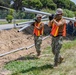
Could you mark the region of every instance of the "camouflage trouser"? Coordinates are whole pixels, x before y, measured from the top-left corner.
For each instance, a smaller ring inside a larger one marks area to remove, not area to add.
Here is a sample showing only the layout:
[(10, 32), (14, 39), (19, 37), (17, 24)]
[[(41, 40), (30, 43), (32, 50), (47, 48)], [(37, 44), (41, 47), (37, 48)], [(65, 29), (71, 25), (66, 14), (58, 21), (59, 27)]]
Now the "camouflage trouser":
[(52, 41), (51, 45), (52, 47), (52, 51), (55, 56), (54, 60), (55, 64), (57, 64), (59, 60), (60, 56), (61, 58), (60, 54), (60, 50), (62, 46), (62, 41), (63, 37), (62, 36), (58, 36), (56, 37), (52, 37)]
[(40, 50), (42, 42), (42, 35), (38, 36), (34, 35), (34, 38), (35, 46), (37, 53), (42, 52)]

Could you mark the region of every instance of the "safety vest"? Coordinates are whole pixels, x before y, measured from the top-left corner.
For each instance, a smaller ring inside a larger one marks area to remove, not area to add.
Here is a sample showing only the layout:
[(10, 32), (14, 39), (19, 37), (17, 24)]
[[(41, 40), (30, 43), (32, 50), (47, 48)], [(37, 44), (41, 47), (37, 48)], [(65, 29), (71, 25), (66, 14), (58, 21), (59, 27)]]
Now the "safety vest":
[(35, 24), (33, 34), (35, 34), (37, 36), (43, 35), (43, 28), (44, 30), (43, 26), (41, 29), (37, 29), (36, 26), (39, 27), (40, 27), (40, 26), (42, 22), (39, 23), (35, 22)]
[[(58, 36), (59, 29), (59, 25), (58, 27), (54, 22), (52, 25), (52, 29), (50, 34), (53, 36)], [(66, 36), (66, 25), (65, 23), (62, 31), (62, 36)]]

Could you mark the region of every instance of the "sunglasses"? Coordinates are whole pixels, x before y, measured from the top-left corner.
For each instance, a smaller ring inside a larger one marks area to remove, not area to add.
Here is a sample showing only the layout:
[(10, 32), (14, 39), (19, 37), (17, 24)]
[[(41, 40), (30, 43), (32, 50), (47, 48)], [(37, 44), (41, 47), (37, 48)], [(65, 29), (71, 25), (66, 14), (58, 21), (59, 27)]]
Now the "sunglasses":
[(59, 15), (63, 15), (61, 14), (56, 14)]
[(43, 17), (39, 17), (37, 18), (41, 18)]

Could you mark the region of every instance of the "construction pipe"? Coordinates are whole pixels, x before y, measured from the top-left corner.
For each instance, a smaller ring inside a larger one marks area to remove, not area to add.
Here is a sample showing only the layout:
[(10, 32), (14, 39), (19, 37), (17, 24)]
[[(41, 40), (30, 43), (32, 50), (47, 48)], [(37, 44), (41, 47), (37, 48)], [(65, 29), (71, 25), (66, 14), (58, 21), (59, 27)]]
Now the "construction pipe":
[[(33, 13), (39, 14), (43, 14), (45, 18), (45, 15), (50, 16), (52, 14), (48, 13), (39, 11), (30, 9), (24, 7), (23, 10), (24, 12)], [(62, 17), (67, 20), (76, 21), (76, 20), (72, 18)], [(27, 26), (25, 26), (19, 30), (17, 31), (19, 32), (25, 29)], [(31, 23), (30, 21), (30, 25), (34, 22), (33, 20)], [(28, 21), (27, 23), (29, 23)], [(48, 19), (47, 18), (47, 20), (48, 20)], [(29, 26), (29, 25), (28, 24), (28, 26)]]
[(16, 24), (16, 26), (27, 24), (35, 22), (32, 20), (33, 21), (29, 21)]
[(15, 50), (14, 50), (1, 54), (0, 53), (0, 57), (2, 57), (9, 54), (19, 51), (25, 49), (25, 47), (21, 47), (23, 48), (19, 48)]
[[(41, 14), (49, 16), (52, 14), (44, 12), (31, 9), (23, 7), (23, 11), (26, 12), (30, 13)], [(63, 16), (64, 19), (69, 20), (76, 21), (75, 19), (66, 17)]]
[[(16, 26), (25, 25), (26, 24), (30, 24), (34, 22), (35, 22), (35, 20), (31, 20), (31, 21), (24, 22), (16, 24)], [(47, 18), (43, 19), (40, 20), (42, 21), (47, 21), (49, 19)]]
[(7, 9), (5, 10), (9, 10), (12, 9), (7, 7), (1, 6), (0, 6), (2, 8)]
[(29, 24), (26, 25), (17, 31), (19, 32), (23, 30), (29, 26), (31, 25)]
[[(33, 21), (29, 23), (24, 25), (25, 26), (18, 30), (18, 32), (19, 32), (23, 30), (32, 24), (34, 21)], [(47, 21), (42, 23), (44, 23), (45, 26), (47, 23)], [(17, 26), (16, 25), (16, 27), (17, 27)]]
[(27, 47), (26, 46), (26, 50), (34, 46), (36, 44), (33, 44)]
[(34, 21), (29, 21), (27, 22), (19, 23), (14, 26), (17, 28), (23, 27), (17, 31), (19, 32), (23, 30), (32, 24)]
[(39, 11), (30, 9), (25, 7), (24, 7), (21, 9), (25, 12), (38, 14), (41, 14), (50, 16), (52, 14), (48, 13)]
[(65, 17), (63, 16), (64, 19), (69, 20), (76, 22), (76, 19), (72, 18)]
[[(33, 44), (27, 47), (22, 47), (11, 51), (1, 54), (0, 53), (0, 57), (2, 57), (9, 54), (16, 52), (21, 50), (26, 49), (26, 50), (34, 46), (36, 44)], [(41, 40), (44, 40), (50, 36), (50, 35), (45, 37)]]

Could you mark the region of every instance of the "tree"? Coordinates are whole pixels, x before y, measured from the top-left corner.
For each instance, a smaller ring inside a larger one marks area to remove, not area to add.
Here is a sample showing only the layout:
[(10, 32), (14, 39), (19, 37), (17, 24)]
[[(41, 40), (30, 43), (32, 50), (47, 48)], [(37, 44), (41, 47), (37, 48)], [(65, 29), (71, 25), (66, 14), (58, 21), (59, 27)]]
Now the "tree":
[(14, 0), (14, 2), (11, 7), (12, 7), (16, 10), (18, 10), (22, 9), (22, 1), (24, 0)]
[(43, 5), (43, 8), (52, 8), (50, 9), (55, 10), (57, 6), (56, 5), (53, 1), (54, 0), (47, 0), (43, 1), (45, 0), (40, 0)]
[(29, 0), (22, 0), (22, 3), (23, 7), (30, 7), (30, 4)]
[(74, 17), (75, 15), (73, 12), (73, 11), (66, 9), (64, 9), (64, 16), (70, 17)]
[(23, 0), (22, 2), (24, 7), (26, 7), (36, 9), (41, 9), (43, 5), (42, 4), (40, 1), (41, 0)]
[(70, 1), (70, 6), (69, 11), (71, 8), (72, 11), (76, 11), (76, 6), (74, 2)]
[(76, 18), (76, 11), (74, 13)]
[(6, 18), (6, 20), (9, 22), (7, 23), (11, 23), (13, 18), (13, 14), (14, 10), (12, 9), (10, 9), (8, 14)]
[(76, 7), (75, 3), (69, 0), (53, 0), (56, 5), (57, 3), (57, 8), (62, 8), (71, 10), (76, 11)]
[(10, 0), (0, 0), (0, 6), (3, 6), (10, 7)]

